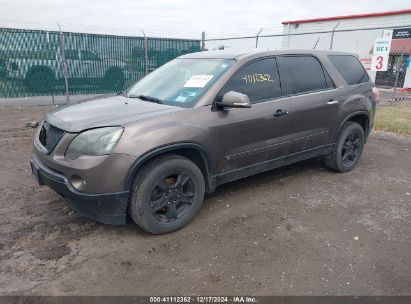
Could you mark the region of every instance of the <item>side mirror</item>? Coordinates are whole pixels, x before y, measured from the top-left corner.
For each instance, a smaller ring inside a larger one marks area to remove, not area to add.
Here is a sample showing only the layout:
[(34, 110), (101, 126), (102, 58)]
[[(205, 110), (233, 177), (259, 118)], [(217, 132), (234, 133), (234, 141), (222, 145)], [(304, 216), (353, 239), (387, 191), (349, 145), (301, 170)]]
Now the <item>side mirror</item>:
[(245, 94), (233, 91), (229, 91), (223, 95), (222, 101), (218, 105), (222, 107), (233, 108), (251, 108), (251, 103), (248, 96)]

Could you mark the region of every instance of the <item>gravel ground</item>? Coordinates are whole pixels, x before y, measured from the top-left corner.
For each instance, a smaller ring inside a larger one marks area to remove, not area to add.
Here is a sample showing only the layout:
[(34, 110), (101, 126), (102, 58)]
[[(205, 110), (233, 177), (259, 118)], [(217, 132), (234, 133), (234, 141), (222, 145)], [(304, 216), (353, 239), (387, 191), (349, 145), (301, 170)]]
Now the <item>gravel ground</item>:
[(319, 160), (311, 160), (221, 186), (214, 194), (207, 196), (201, 213), (189, 226), (172, 234), (155, 236), (144, 233), (132, 222), (120, 227), (98, 224), (71, 211), (61, 198), (50, 189), (37, 186), (31, 176), (29, 161), (31, 154), (34, 129), (24, 127), (27, 121), (39, 119), (48, 107), (4, 108), (0, 109), (0, 289), (0, 295), (223, 295), (411, 295), (411, 221), (411, 137), (379, 133), (372, 133), (358, 167), (353, 172), (342, 174), (332, 173), (324, 168)]

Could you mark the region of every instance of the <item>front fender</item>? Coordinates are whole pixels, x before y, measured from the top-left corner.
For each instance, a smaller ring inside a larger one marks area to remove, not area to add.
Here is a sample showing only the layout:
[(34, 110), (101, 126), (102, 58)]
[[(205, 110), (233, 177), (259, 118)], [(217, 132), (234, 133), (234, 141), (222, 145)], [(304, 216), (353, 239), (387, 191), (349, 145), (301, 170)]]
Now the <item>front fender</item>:
[(207, 150), (202, 146), (198, 144), (194, 143), (177, 143), (157, 148), (148, 152), (137, 159), (129, 170), (125, 182), (124, 189), (127, 189), (127, 191), (131, 188), (134, 177), (139, 169), (148, 161), (154, 158), (159, 155), (175, 151), (183, 149), (192, 149), (197, 151), (201, 156), (205, 165), (206, 169), (206, 178), (208, 181), (208, 185), (211, 185), (212, 183), (210, 180), (210, 173), (209, 175), (211, 165), (209, 156)]

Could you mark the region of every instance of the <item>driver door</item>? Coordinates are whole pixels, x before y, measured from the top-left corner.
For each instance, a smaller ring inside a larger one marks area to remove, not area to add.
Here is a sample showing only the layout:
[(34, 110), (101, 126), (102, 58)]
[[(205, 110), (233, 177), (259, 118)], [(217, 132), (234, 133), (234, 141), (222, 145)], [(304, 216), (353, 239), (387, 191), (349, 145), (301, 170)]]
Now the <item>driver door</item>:
[(252, 108), (229, 108), (215, 112), (215, 130), (217, 145), (219, 152), (219, 162), (217, 166), (218, 173), (233, 171), (245, 167), (263, 163), (267, 161), (287, 155), (288, 151), (287, 144), (291, 137), (291, 125), (289, 116), (290, 103), (288, 98), (282, 96), (281, 82), (276, 60), (275, 58), (265, 58), (248, 63), (237, 72), (228, 82), (218, 96), (219, 101), (227, 91), (235, 91), (248, 95), (252, 104)]

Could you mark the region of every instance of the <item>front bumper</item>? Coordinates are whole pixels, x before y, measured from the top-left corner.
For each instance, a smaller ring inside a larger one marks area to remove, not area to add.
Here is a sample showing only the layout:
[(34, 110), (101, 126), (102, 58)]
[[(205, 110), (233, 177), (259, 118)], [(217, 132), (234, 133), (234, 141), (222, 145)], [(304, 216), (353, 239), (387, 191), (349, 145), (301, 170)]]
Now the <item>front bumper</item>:
[(32, 172), (39, 185), (46, 185), (55, 191), (60, 195), (68, 202), (72, 209), (89, 218), (98, 222), (106, 224), (113, 224), (118, 225), (125, 224), (129, 191), (125, 191), (113, 193), (95, 194), (82, 193), (73, 188), (73, 187), (64, 175), (46, 166), (33, 153), (31, 163)]

